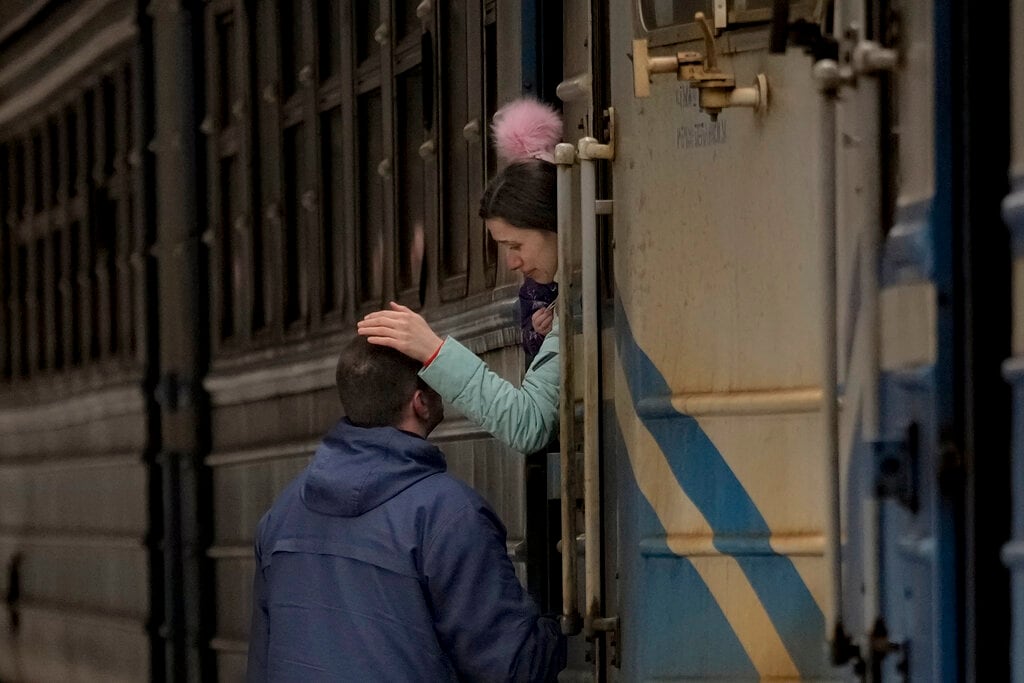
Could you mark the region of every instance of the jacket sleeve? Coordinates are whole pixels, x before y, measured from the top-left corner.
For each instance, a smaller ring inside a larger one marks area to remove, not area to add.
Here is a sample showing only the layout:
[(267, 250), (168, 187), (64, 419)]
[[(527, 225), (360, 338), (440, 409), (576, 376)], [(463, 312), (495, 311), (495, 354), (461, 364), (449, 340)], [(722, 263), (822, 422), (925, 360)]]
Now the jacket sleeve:
[(255, 548), (255, 564), (252, 594), (252, 616), (248, 647), (247, 670), (246, 679), (247, 683), (262, 683), (268, 680), (267, 660), (269, 640), (269, 616), (267, 606), (267, 598), (259, 544), (257, 540)]
[(541, 616), (534, 602), (520, 584), (506, 550), (504, 526), (487, 507), (469, 504), (457, 513), (430, 540), (424, 552), (424, 572), (434, 612), (435, 626), (439, 641), (452, 660), (462, 680), (499, 681), (553, 681), (566, 664), (565, 639), (554, 619)]
[(546, 445), (556, 433), (558, 424), (560, 371), (558, 323), (543, 342), (520, 387), (516, 387), (490, 370), (482, 360), (453, 338), (447, 337), (434, 361), (420, 371), (420, 377), (447, 401), (502, 442), (521, 453), (532, 453)]

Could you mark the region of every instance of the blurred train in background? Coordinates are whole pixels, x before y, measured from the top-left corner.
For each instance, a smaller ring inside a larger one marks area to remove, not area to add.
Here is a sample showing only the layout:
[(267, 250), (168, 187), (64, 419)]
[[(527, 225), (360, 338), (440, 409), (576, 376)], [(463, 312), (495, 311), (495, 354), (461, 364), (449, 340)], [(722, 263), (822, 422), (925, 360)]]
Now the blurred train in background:
[(333, 382), (336, 353), (361, 316), (392, 299), (414, 307), (514, 380), (524, 371), (516, 303), (518, 285), (475, 214), (482, 188), (497, 166), (487, 127), (497, 106), (524, 93), (552, 102), (565, 114), (565, 143), (558, 149), (563, 330), (562, 432), (556, 452), (516, 455), (455, 414), (434, 433), (452, 470), (488, 497), (509, 527), (509, 553), (534, 597), (572, 633), (567, 680), (721, 680), (1024, 681), (1024, 402), (1024, 219), (1024, 0), (1001, 4), (896, 0), (560, 0), (7, 0), (0, 4), (0, 570), (0, 681), (239, 680), (244, 676), (254, 526), (339, 413)]

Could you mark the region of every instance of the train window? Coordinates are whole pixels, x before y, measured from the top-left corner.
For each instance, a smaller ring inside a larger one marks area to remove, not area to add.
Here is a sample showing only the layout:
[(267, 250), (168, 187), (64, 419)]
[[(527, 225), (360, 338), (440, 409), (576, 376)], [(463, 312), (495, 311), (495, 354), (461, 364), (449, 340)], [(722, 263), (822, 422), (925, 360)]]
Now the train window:
[(342, 16), (342, 5), (341, 0), (317, 0), (318, 16), (317, 25), (319, 34), (318, 40), (319, 74), (322, 81), (339, 74), (342, 60), (342, 42), (340, 35)]
[(219, 270), (220, 274), (220, 335), (222, 340), (229, 338), (234, 334), (234, 305), (237, 261), (232, 256), (236, 251), (234, 236), (231, 227), (233, 210), (232, 203), (236, 164), (233, 156), (220, 161), (219, 182), (220, 212), (217, 223), (218, 248), (221, 252), (222, 266)]
[[(773, 0), (636, 0), (634, 7), (634, 23), (636, 36), (648, 38), (650, 47), (666, 45), (700, 39), (701, 33), (694, 21), (694, 15), (698, 12), (703, 12), (712, 26), (719, 31), (770, 22), (772, 14)], [(790, 17), (811, 16), (815, 3), (811, 0), (790, 0)]]
[(399, 299), (416, 307), (423, 305), (419, 295), (420, 275), (425, 249), (424, 162), (419, 153), (419, 148), (423, 140), (422, 66), (418, 65), (398, 76), (396, 85), (397, 95), (397, 133), (398, 143), (396, 147), (398, 157), (396, 190), (398, 198), (397, 204), (396, 285)]
[(9, 147), (5, 144), (0, 144), (0, 380), (9, 381), (12, 375), (12, 365), (11, 354), (12, 342), (11, 297), (12, 293), (11, 266), (11, 248), (10, 229), (8, 221), (8, 212), (10, 200), (9, 190), (10, 186), (9, 173)]
[(19, 333), (15, 336), (18, 340), (17, 364), (22, 377), (28, 377), (30, 369), (29, 364), (29, 340), (31, 335), (27, 333), (28, 327), (28, 249), (26, 245), (20, 243), (17, 247), (17, 254), (15, 264), (15, 275), (17, 282), (16, 316)]
[(344, 181), (346, 160), (344, 149), (344, 121), (341, 107), (336, 107), (321, 114), (321, 162), (322, 186), (326, 195), (323, 204), (321, 239), (321, 313), (326, 314), (339, 310), (343, 294), (340, 276), (344, 271), (343, 237), (350, 229), (346, 221), (346, 194), (344, 190)]
[(53, 366), (56, 371), (64, 368), (64, 355), (66, 330), (63, 324), (63, 317), (65, 293), (67, 286), (64, 260), (63, 235), (59, 232), (54, 232), (51, 236), (51, 250), (52, 264), (50, 272), (50, 281), (56, 285), (52, 291), (53, 300), (49, 315), (48, 325), (53, 337), (53, 351), (54, 355)]
[(69, 241), (69, 266), (68, 277), (70, 296), (70, 346), (69, 360), (71, 365), (78, 366), (82, 364), (82, 338), (83, 294), (81, 285), (83, 277), (83, 270), (81, 256), (81, 224), (77, 221), (73, 221), (68, 229)]
[(0, 270), (0, 380), (12, 381), (71, 371), (86, 365), (135, 360), (133, 311), (140, 306), (144, 291), (133, 286), (132, 245), (145, 245), (145, 228), (131, 218), (131, 207), (139, 205), (134, 193), (142, 189), (128, 160), (131, 150), (129, 121), (132, 82), (128, 56), (115, 57), (90, 77), (87, 88), (68, 94), (64, 104), (10, 127), (12, 135), (0, 142)]
[(360, 162), (358, 178), (359, 228), (356, 234), (359, 257), (356, 264), (359, 274), (357, 299), (360, 304), (372, 306), (381, 300), (383, 288), (383, 267), (384, 191), (381, 166), (384, 162), (382, 136), (379, 125), (372, 125), (381, 120), (383, 109), (380, 90), (376, 89), (358, 97), (357, 129), (365, 132), (359, 138), (358, 154)]
[(420, 21), (417, 15), (417, 7), (420, 3), (420, 0), (392, 0), (394, 4), (392, 11), (395, 17), (396, 38), (399, 42), (410, 36), (414, 35), (418, 36), (420, 28)]
[(357, 0), (354, 4), (356, 57), (357, 63), (361, 64), (375, 56), (377, 45), (374, 41), (374, 36), (381, 22), (380, 0)]
[(640, 14), (644, 27), (649, 31), (660, 29), (676, 25), (692, 23), (695, 13), (699, 11), (707, 13), (712, 10), (711, 3), (707, 0), (640, 0), (639, 4)]
[(284, 304), (284, 322), (287, 327), (305, 318), (306, 270), (304, 266), (302, 251), (304, 241), (305, 223), (301, 206), (302, 180), (304, 165), (304, 129), (301, 123), (285, 129), (283, 136), (284, 149), (283, 156), (284, 184), (284, 269), (283, 276)]
[[(484, 57), (486, 80), (484, 86), (484, 121), (490, 122), (497, 110), (498, 70), (497, 31), (496, 13), (493, 9), (485, 16), (484, 37), (485, 52)], [(492, 287), (495, 283), (498, 255), (497, 243), (491, 238), (490, 232), (485, 229), (483, 233), (483, 247), (481, 256), (484, 262), (487, 287)], [(497, 155), (490, 135), (488, 133), (484, 168), (488, 180), (497, 173)], [(478, 203), (479, 197), (475, 198), (474, 206)], [(474, 208), (473, 215), (477, 214)]]
[[(471, 36), (473, 25), (465, 11), (465, 3), (442, 3), (442, 18), (438, 39), (442, 62), (445, 66), (440, 84), (442, 143), (441, 161), (446, 171), (441, 178), (441, 218), (440, 248), (441, 300), (457, 299), (465, 295), (469, 253), (468, 238), (475, 215), (470, 206), (470, 194), (471, 154), (481, 155), (481, 141), (487, 138), (486, 123), (479, 118), (470, 115), (469, 90), (466, 86), (471, 76), (469, 61), (474, 42)], [(476, 44), (479, 44), (479, 22), (476, 22)], [(473, 70), (474, 78), (478, 72)]]
[(45, 261), (46, 257), (46, 241), (42, 239), (35, 240), (34, 254), (35, 260), (33, 276), (32, 278), (35, 282), (34, 305), (35, 330), (37, 349), (36, 363), (39, 370), (45, 370), (47, 366), (47, 355), (44, 351), (48, 345), (45, 310), (44, 302), (47, 294)]
[[(208, 229), (204, 234), (209, 260), (211, 352), (213, 359), (318, 333), (349, 328), (354, 319), (394, 298), (417, 308), (453, 301), (493, 286), (497, 252), (475, 210), (487, 176), (495, 171), (487, 124), (496, 104), (497, 78), (495, 7), (493, 0), (462, 0), (435, 4), (433, 12), (422, 14), (423, 3), (412, 0), (304, 1), (247, 3), (240, 0), (212, 0), (205, 4), (206, 111), (200, 128), (206, 136)], [(105, 111), (101, 100), (74, 115), (89, 118), (72, 132), (103, 150), (107, 139), (85, 134)], [(66, 171), (74, 179), (86, 165), (76, 158)], [(26, 192), (14, 187), (10, 202)], [(31, 154), (29, 135), (21, 155)], [(83, 226), (83, 238), (93, 235)]]

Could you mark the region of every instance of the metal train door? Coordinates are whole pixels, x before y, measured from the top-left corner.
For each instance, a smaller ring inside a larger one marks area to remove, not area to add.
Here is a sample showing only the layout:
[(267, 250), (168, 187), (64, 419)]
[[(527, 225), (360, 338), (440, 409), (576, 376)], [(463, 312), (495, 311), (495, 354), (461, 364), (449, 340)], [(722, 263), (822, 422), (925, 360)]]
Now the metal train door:
[[(768, 54), (770, 2), (610, 2), (611, 99), (617, 114), (614, 172), (615, 232), (615, 351), (610, 370), (615, 382), (615, 443), (606, 446), (614, 457), (617, 506), (615, 574), (618, 584), (621, 631), (618, 673), (623, 680), (760, 679), (831, 679), (825, 636), (832, 623), (824, 445), (822, 296), (825, 251), (819, 234), (820, 104), (809, 61), (798, 49), (779, 56)], [(794, 2), (794, 18), (809, 9)]]

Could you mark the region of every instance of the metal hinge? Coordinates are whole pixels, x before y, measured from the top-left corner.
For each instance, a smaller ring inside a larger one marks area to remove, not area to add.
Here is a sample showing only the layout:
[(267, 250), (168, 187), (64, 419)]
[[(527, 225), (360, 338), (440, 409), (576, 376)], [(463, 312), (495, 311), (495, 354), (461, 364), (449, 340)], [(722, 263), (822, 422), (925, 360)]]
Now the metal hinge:
[[(595, 633), (607, 633), (607, 643), (610, 653), (609, 663), (613, 666), (617, 667), (621, 667), (620, 648), (620, 629), (621, 625), (619, 617), (596, 617), (591, 620), (589, 624), (591, 631)], [(593, 649), (587, 649), (586, 658), (588, 662), (594, 660)]]

